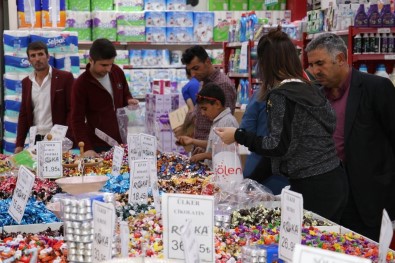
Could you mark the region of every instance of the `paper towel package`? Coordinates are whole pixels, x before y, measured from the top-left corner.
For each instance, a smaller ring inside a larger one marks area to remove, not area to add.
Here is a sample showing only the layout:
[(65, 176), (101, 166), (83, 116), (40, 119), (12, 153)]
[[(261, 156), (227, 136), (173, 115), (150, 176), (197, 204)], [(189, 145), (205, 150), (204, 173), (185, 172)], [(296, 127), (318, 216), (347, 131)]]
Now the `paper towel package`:
[(148, 82), (131, 82), (130, 87), (129, 89), (132, 94), (133, 97), (136, 98), (144, 98), (146, 94), (150, 92), (150, 83)]
[(5, 53), (4, 55), (5, 73), (19, 73), (23, 72), (28, 74), (29, 73), (33, 71), (33, 69), (30, 64), (30, 63), (27, 58), (26, 54), (22, 55), (23, 54), (15, 55), (12, 53)]
[(116, 12), (114, 11), (94, 11), (96, 12), (92, 12), (92, 39), (105, 38), (109, 39), (111, 41), (116, 41), (117, 28), (116, 17)]
[(74, 74), (79, 74), (80, 72), (80, 62), (78, 54), (72, 54), (56, 53), (55, 56), (55, 67), (58, 69), (64, 70), (70, 72)]
[(158, 43), (165, 43), (166, 41), (166, 27), (146, 27), (146, 40), (147, 42)]
[(146, 38), (145, 33), (145, 26), (137, 26), (117, 25), (117, 41), (124, 42), (145, 42)]
[(193, 26), (194, 16), (194, 12), (188, 11), (174, 11), (172, 12), (166, 12), (166, 26), (169, 27), (191, 27)]
[(29, 31), (19, 30), (4, 30), (3, 35), (3, 42), (4, 52), (22, 53), (26, 53), (26, 51), (27, 47), (30, 42), (30, 33)]
[(142, 67), (143, 65), (142, 54), (142, 50), (131, 49), (130, 51), (129, 49), (129, 63), (134, 67)]
[(131, 82), (146, 82), (150, 83), (150, 70), (148, 69), (131, 69), (130, 72), (130, 78)]
[(41, 0), (17, 0), (17, 10), (18, 24), (18, 28), (40, 28), (42, 27), (41, 10)]
[(117, 50), (116, 52), (117, 54), (114, 61), (115, 64), (124, 65), (128, 65), (129, 63), (129, 51), (127, 50)]
[(143, 66), (156, 66), (159, 64), (159, 60), (158, 56), (157, 51), (156, 49), (143, 49), (142, 52), (142, 58)]
[(31, 31), (31, 41), (42, 41), (47, 45), (49, 53), (78, 53), (78, 36), (77, 32), (67, 31)]
[(146, 27), (166, 27), (166, 12), (162, 12), (150, 11), (149, 12), (145, 12), (145, 23)]
[(255, 10), (255, 11), (259, 10), (263, 10), (267, 9), (265, 7), (265, 0), (249, 0), (248, 3), (248, 9), (251, 10)]
[(109, 11), (114, 10), (114, 4), (113, 0), (91, 0), (91, 11)]
[(187, 5), (186, 0), (167, 0), (166, 2), (167, 10), (170, 11), (180, 11), (185, 10), (187, 9)]
[(166, 0), (144, 0), (144, 10), (149, 11), (165, 11), (166, 9)]
[(170, 65), (170, 51), (167, 49), (161, 49), (157, 50), (158, 61), (158, 65), (156, 66), (165, 67), (166, 67)]
[(171, 50), (170, 53), (170, 65), (175, 66), (181, 66), (182, 64), (181, 59), (183, 51), (181, 50)]
[(92, 39), (92, 33), (91, 27), (92, 29), (92, 23), (91, 12), (83, 11), (73, 11), (67, 10), (66, 13), (66, 25), (65, 30), (69, 31), (73, 31), (78, 33), (78, 40), (81, 41), (91, 41)]
[(232, 17), (232, 12), (226, 11), (214, 11), (214, 20), (213, 37), (213, 41), (217, 42), (228, 41), (228, 39), (229, 29)]
[(117, 12), (117, 25), (136, 26), (145, 26), (145, 12)]
[(212, 12), (194, 12), (194, 41), (198, 42), (199, 43), (205, 43), (213, 41), (214, 19), (214, 13)]
[(89, 0), (66, 0), (68, 1), (67, 6), (67, 10), (78, 11), (91, 11), (91, 1)]
[(144, 0), (116, 0), (115, 3), (115, 10), (120, 11), (143, 11), (144, 5)]
[(211, 11), (226, 11), (230, 10), (229, 7), (229, 0), (209, 0), (208, 3), (208, 10)]
[(55, 1), (47, 0), (42, 0), (42, 27), (45, 28), (63, 28), (65, 27), (66, 15), (66, 9), (65, 4), (66, 6), (66, 0), (59, 0)]
[(169, 43), (189, 43), (194, 41), (194, 36), (193, 27), (168, 27), (166, 30), (166, 41)]
[(248, 10), (248, 0), (229, 0), (229, 4), (230, 10), (235, 11), (244, 11)]

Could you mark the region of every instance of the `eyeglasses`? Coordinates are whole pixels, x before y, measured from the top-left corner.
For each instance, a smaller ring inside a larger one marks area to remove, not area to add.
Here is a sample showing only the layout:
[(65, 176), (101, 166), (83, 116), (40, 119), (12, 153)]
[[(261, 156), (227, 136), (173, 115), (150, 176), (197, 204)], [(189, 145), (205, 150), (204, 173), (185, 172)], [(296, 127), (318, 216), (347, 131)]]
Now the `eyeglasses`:
[(206, 96), (200, 95), (198, 93), (197, 98), (197, 100), (196, 100), (198, 103), (204, 101), (204, 100), (213, 101), (213, 102), (217, 101), (217, 99), (213, 97)]

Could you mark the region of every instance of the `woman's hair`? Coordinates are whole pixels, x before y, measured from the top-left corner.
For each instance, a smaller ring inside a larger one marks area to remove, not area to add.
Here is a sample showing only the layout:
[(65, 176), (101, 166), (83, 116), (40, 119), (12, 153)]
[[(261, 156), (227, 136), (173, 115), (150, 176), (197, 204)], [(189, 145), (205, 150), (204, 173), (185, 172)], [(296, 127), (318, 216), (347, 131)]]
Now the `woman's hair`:
[(97, 39), (93, 42), (89, 52), (91, 59), (95, 62), (99, 60), (105, 60), (115, 58), (117, 54), (114, 46), (110, 40), (103, 38), (99, 38), (101, 39)]
[(276, 84), (286, 79), (298, 79), (304, 82), (308, 82), (303, 76), (303, 68), (295, 46), (287, 34), (282, 31), (280, 25), (276, 28), (271, 30), (260, 38), (257, 48), (258, 60), (258, 71), (260, 78), (262, 81), (262, 87), (259, 96), (259, 100), (263, 100), (265, 97), (269, 89), (274, 88)]
[(204, 85), (200, 91), (197, 95), (197, 99), (196, 101), (198, 105), (208, 103), (212, 105), (217, 101), (218, 101), (224, 106), (226, 101), (224, 91), (216, 84), (211, 82), (205, 85)]

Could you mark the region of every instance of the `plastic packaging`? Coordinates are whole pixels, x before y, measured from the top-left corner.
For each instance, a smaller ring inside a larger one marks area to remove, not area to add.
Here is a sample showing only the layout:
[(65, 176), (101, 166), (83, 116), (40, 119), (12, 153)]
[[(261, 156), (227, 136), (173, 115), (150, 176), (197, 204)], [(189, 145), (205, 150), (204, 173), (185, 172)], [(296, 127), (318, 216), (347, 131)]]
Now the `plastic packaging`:
[(358, 34), (354, 36), (353, 49), (353, 53), (356, 54), (360, 54), (362, 50), (362, 39), (360, 34)]
[(381, 16), (382, 26), (385, 27), (391, 27), (395, 26), (395, 14), (391, 12), (391, 7), (389, 3), (385, 3), (387, 4), (384, 4), (383, 8), (382, 8), (380, 16)]
[(371, 0), (370, 7), (368, 11), (368, 26), (371, 27), (381, 27), (382, 25), (381, 17), (379, 11), (378, 7), (377, 0)]
[(247, 19), (246, 14), (243, 13), (240, 20), (240, 42), (244, 42), (247, 41)]
[(363, 3), (361, 3), (357, 11), (354, 22), (354, 26), (357, 27), (367, 27), (368, 25), (368, 17), (365, 11), (365, 7)]
[(359, 71), (362, 72), (368, 73), (368, 70), (366, 64), (361, 64), (359, 68)]
[(258, 23), (258, 19), (256, 15), (255, 11), (251, 11), (249, 14), (249, 40), (254, 40), (254, 36), (256, 31), (256, 28)]
[(378, 76), (383, 76), (381, 77), (389, 78), (389, 76), (387, 72), (386, 71), (385, 65), (383, 64), (379, 64), (376, 69), (376, 72), (374, 74)]
[(140, 107), (136, 106), (137, 107), (125, 106), (127, 107), (117, 109), (117, 118), (120, 132), (123, 143), (126, 144), (127, 142), (127, 137), (128, 133), (133, 133), (137, 134), (145, 131), (145, 118), (143, 112), (143, 111)]

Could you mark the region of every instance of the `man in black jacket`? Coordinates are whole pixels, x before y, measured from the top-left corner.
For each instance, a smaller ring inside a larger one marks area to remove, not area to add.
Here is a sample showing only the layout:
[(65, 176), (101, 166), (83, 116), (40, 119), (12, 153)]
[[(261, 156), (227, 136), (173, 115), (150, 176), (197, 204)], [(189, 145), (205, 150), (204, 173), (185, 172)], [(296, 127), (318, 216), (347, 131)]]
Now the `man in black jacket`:
[(316, 79), (323, 87), (323, 91), (335, 110), (337, 119), (336, 129), (333, 135), (337, 152), (347, 173), (350, 187), (349, 201), (341, 220), (342, 225), (370, 238), (378, 241), (383, 210), (385, 208), (393, 221), (395, 217), (395, 88), (389, 79), (357, 71), (347, 64), (347, 46), (339, 36), (331, 33), (326, 33), (315, 38), (307, 45), (306, 49), (310, 72), (314, 74)]

